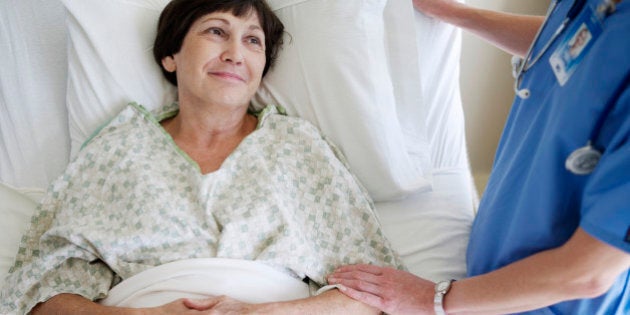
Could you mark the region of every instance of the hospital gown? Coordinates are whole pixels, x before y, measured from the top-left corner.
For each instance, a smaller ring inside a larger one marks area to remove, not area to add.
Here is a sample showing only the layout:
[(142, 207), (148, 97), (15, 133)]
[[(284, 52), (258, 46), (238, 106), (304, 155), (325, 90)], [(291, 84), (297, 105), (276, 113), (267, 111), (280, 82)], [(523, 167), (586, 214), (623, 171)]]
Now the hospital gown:
[(308, 278), (321, 285), (325, 284), (325, 276), (341, 264), (368, 263), (404, 268), (381, 231), (369, 196), (348, 170), (345, 163), (314, 126), (301, 119), (278, 114), (277, 107), (270, 106), (258, 114), (259, 122), (256, 130), (245, 138), (217, 171), (202, 175), (197, 164), (181, 151), (158, 122), (177, 113), (176, 103), (152, 114), (139, 105), (131, 104), (97, 133), (69, 166), (60, 178), (52, 183), (42, 204), (32, 219), (32, 226), (23, 239), (16, 260), (1, 294), (2, 312), (27, 312), (39, 302), (61, 293), (73, 293), (95, 300), (105, 297), (110, 289), (121, 281), (152, 267), (183, 259), (217, 257), (260, 261), (301, 278)]

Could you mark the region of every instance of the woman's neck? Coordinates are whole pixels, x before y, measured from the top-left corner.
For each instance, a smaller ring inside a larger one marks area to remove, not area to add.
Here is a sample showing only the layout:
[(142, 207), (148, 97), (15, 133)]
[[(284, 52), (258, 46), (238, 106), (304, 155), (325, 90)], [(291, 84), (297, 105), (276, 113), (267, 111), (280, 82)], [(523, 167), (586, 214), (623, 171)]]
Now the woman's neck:
[(217, 170), (225, 159), (229, 156), (245, 137), (255, 130), (257, 123), (257, 117), (247, 114), (247, 108), (238, 108), (194, 110), (180, 106), (180, 112), (175, 116), (161, 122), (162, 127), (169, 133), (179, 148), (188, 154), (192, 159), (198, 163), (203, 174)]

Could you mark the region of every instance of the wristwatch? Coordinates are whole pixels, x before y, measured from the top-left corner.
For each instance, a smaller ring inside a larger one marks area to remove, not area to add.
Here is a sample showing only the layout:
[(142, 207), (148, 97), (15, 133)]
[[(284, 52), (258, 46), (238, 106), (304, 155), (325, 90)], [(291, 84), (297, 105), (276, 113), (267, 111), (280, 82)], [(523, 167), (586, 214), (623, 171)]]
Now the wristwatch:
[(434, 310), (436, 314), (437, 315), (446, 315), (446, 314), (443, 307), (443, 301), (444, 297), (448, 292), (451, 287), (451, 285), (454, 280), (448, 280), (444, 281), (441, 281), (437, 283), (436, 283), (435, 287), (434, 304)]

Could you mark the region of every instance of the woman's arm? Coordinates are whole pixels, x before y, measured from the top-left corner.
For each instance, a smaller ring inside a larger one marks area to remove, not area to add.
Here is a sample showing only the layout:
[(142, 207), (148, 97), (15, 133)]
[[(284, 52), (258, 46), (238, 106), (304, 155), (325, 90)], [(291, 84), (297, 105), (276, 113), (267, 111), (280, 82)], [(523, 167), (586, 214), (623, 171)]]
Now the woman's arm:
[(91, 301), (81, 296), (73, 294), (61, 294), (53, 297), (45, 302), (40, 303), (33, 308), (30, 314), (32, 315), (47, 314), (51, 315), (62, 314), (92, 314), (97, 315), (101, 314), (138, 315), (142, 314), (138, 309), (120, 308), (116, 308), (106, 307)]
[(350, 298), (341, 293), (337, 290), (329, 290), (317, 296), (296, 300), (289, 301), (258, 304), (250, 304), (241, 302), (224, 296), (202, 300), (185, 300), (186, 306), (200, 311), (211, 310), (220, 314), (273, 314), (278, 315), (291, 314), (312, 315), (325, 314), (379, 314), (380, 312), (375, 308)]
[(476, 8), (460, 3), (454, 0), (413, 0), (414, 7), (429, 16), (462, 28), (480, 37), (506, 52), (523, 57), (527, 52), (538, 30), (544, 21), (544, 17), (540, 16), (519, 15)]
[(256, 304), (248, 304), (224, 296), (202, 300), (180, 299), (160, 307), (143, 309), (108, 307), (98, 304), (78, 295), (70, 294), (60, 294), (43, 303), (38, 304), (32, 311), (31, 315), (46, 314), (61, 314), (66, 315), (77, 314), (96, 315), (103, 314), (120, 315), (199, 314), (207, 310), (221, 314), (348, 314), (379, 314), (377, 309), (352, 299), (335, 290), (331, 290), (317, 296), (291, 301)]
[(73, 294), (60, 294), (52, 298), (45, 302), (39, 304), (31, 311), (31, 315), (47, 314), (48, 315), (83, 315), (139, 315), (196, 314), (200, 314), (200, 312), (190, 308), (185, 305), (186, 299), (180, 299), (159, 307), (149, 308), (126, 308), (105, 306), (91, 301), (81, 296)]

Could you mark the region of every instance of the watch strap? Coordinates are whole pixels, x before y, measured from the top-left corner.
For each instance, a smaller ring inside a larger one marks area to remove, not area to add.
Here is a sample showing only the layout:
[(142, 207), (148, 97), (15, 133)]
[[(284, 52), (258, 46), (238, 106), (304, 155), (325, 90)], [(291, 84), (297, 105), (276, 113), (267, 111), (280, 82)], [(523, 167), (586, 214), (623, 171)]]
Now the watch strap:
[(449, 280), (437, 282), (435, 286), (434, 305), (434, 310), (437, 315), (446, 315), (443, 304), (444, 297), (448, 292), (450, 290), (453, 279)]

